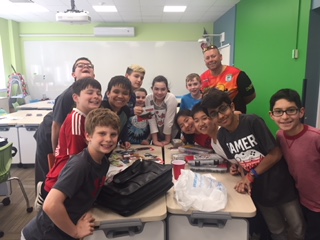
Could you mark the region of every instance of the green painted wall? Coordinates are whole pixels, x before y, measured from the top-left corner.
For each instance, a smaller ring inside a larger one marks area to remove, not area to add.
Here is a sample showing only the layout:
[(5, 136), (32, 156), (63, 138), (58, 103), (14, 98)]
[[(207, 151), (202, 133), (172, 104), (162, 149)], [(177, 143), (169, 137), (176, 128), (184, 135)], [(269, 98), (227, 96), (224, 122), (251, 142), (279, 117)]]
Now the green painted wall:
[[(12, 25), (12, 21), (8, 21), (0, 18), (0, 31), (1, 45), (3, 53), (4, 68), (5, 74), (6, 77), (12, 73), (11, 64), (15, 64), (16, 62), (15, 63), (16, 52), (14, 51), (13, 44), (11, 41), (13, 38), (17, 39), (18, 34), (14, 37), (15, 36), (13, 35), (18, 33), (10, 27), (14, 25), (15, 30), (17, 25), (15, 24)], [(19, 42), (16, 42), (16, 43), (19, 48)], [(18, 55), (20, 56), (20, 51), (19, 49)], [(21, 65), (17, 66), (21, 68)]]
[[(257, 97), (248, 107), (248, 113), (254, 113), (264, 118), (273, 133), (278, 129), (270, 118), (268, 113), (269, 109), (269, 100), (272, 94), (282, 88), (292, 88), (301, 93), (303, 81), (305, 77), (308, 28), (311, 4), (311, 0), (241, 0), (237, 7), (236, 25), (235, 46), (235, 65), (246, 72), (252, 80), (256, 89)], [(296, 48), (299, 49), (299, 59), (292, 59), (292, 50)]]

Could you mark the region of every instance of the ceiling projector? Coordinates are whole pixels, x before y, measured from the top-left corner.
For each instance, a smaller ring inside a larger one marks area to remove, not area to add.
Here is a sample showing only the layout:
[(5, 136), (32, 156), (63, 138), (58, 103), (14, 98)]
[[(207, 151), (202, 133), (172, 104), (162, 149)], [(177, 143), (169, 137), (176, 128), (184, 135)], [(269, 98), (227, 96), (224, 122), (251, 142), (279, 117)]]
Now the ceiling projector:
[(57, 22), (61, 22), (77, 24), (82, 24), (89, 23), (91, 22), (91, 18), (88, 11), (80, 11), (74, 10), (76, 11), (70, 10), (69, 10), (65, 12), (57, 12), (56, 16), (56, 20)]

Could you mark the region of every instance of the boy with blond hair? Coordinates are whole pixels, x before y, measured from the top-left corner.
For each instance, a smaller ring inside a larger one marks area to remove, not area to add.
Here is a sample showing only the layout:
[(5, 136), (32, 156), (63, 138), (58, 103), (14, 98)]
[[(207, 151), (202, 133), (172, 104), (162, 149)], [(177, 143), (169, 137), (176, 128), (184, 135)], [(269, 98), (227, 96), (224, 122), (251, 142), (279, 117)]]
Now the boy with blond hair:
[(192, 110), (193, 106), (201, 102), (202, 96), (201, 87), (202, 89), (202, 84), (201, 79), (199, 75), (195, 73), (190, 73), (186, 78), (186, 87), (189, 92), (189, 93), (183, 96), (182, 97), (181, 99), (180, 110), (189, 109), (187, 110)]
[(145, 73), (145, 69), (139, 65), (135, 64), (133, 64), (127, 68), (125, 76), (126, 77), (130, 80), (133, 92), (132, 93), (130, 97), (130, 99), (128, 103), (128, 107), (130, 108), (130, 116), (135, 116), (134, 109), (136, 105), (136, 96), (135, 94), (136, 90), (140, 89), (142, 85), (144, 79)]
[(117, 145), (120, 122), (119, 118), (115, 113), (108, 109), (103, 109), (99, 108), (91, 111), (87, 116), (85, 124), (85, 134), (88, 145), (82, 152), (72, 157), (62, 171), (57, 182), (49, 193), (44, 203), (43, 209), (39, 213), (34, 219), (30, 221), (22, 231), (21, 239), (31, 240), (32, 239), (44, 239), (48, 240), (65, 239), (80, 239), (93, 234), (95, 218), (88, 212), (95, 201), (105, 181), (107, 172), (109, 168), (109, 162), (108, 158)]
[(270, 100), (270, 116), (280, 128), (277, 134), (277, 139), (280, 144), (283, 153), (288, 165), (289, 170), (295, 181), (295, 185), (298, 190), (302, 207), (306, 220), (307, 225), (305, 239), (308, 240), (316, 240), (320, 239), (320, 177), (320, 130), (311, 126), (302, 124), (301, 120), (304, 116), (305, 110), (301, 102), (299, 94), (295, 90), (289, 89), (281, 89), (272, 96)]

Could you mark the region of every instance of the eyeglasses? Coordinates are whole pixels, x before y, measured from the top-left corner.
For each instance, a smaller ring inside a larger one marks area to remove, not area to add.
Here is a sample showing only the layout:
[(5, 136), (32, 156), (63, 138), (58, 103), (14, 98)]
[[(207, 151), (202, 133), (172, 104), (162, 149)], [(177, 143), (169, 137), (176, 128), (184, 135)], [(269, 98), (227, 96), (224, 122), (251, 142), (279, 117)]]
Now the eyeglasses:
[(75, 66), (82, 69), (86, 67), (92, 69), (95, 67), (91, 64), (80, 63)]
[(219, 112), (221, 114), (225, 114), (230, 107), (229, 103), (228, 105), (221, 105), (218, 109), (217, 111), (213, 111), (209, 112), (208, 113), (211, 118), (217, 118), (219, 116)]
[(290, 108), (286, 110), (283, 110), (279, 109), (272, 111), (271, 110), (272, 115), (276, 117), (280, 117), (281, 116), (285, 113), (290, 116), (292, 115), (296, 115), (298, 113), (299, 109), (297, 108)]

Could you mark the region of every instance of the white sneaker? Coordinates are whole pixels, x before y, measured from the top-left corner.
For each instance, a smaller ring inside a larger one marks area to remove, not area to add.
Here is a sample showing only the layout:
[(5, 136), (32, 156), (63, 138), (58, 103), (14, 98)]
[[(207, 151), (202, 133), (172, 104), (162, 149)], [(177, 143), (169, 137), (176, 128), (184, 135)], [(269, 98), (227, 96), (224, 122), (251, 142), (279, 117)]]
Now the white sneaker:
[(37, 187), (36, 197), (35, 200), (34, 205), (34, 209), (35, 211), (39, 211), (42, 207), (44, 201), (41, 195), (41, 189), (43, 182), (38, 182)]

